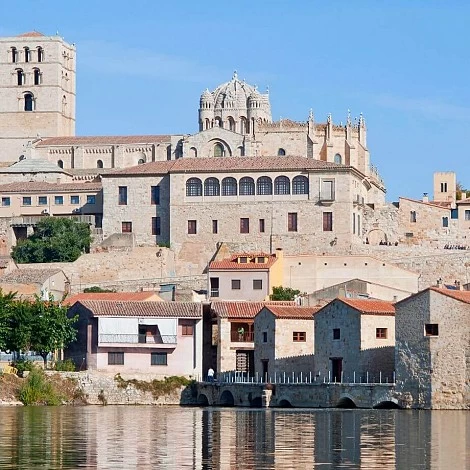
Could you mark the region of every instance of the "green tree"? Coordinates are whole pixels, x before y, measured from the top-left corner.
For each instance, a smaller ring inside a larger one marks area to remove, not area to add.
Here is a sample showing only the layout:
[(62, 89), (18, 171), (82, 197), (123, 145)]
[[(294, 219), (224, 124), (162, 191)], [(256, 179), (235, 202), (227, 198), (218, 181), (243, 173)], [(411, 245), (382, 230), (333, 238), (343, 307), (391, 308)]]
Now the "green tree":
[(278, 287), (273, 287), (273, 292), (271, 296), (270, 295), (270, 300), (277, 301), (291, 301), (295, 300), (296, 296), (300, 295), (300, 291), (299, 290), (288, 287), (276, 286)]
[(38, 223), (33, 234), (25, 240), (20, 242), (12, 249), (12, 256), (15, 261), (21, 263), (73, 262), (84, 252), (89, 250), (91, 239), (90, 226), (86, 223), (77, 222), (71, 219), (56, 217), (46, 217)]
[(11, 335), (11, 320), (14, 301), (15, 297), (15, 293), (4, 293), (0, 288), (0, 351), (4, 351), (8, 349), (8, 340)]
[(82, 291), (85, 293), (113, 293), (117, 292), (115, 290), (105, 289), (102, 288), (98, 286), (93, 286), (86, 288)]

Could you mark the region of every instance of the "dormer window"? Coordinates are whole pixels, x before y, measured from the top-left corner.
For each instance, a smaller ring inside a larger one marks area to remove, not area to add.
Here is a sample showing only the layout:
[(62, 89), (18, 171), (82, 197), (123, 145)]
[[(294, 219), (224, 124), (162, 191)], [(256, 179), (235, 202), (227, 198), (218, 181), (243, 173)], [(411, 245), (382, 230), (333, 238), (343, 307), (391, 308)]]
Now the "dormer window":
[(257, 261), (256, 262), (260, 264), (264, 264), (266, 262), (266, 258), (263, 256), (259, 256), (261, 257), (257, 257)]
[(248, 257), (240, 257), (239, 256), (238, 261), (240, 264), (244, 264), (248, 263)]

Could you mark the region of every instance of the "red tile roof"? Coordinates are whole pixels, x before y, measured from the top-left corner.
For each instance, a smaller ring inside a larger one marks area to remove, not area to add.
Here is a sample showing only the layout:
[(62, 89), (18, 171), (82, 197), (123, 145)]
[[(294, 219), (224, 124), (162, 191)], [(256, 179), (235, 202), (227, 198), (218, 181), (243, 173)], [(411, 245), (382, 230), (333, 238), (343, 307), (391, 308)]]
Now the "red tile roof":
[(395, 315), (395, 307), (393, 303), (388, 301), (379, 300), (373, 299), (360, 299), (338, 298), (338, 300), (346, 304), (364, 314)]
[(170, 143), (171, 139), (171, 135), (135, 135), (133, 136), (85, 136), (63, 137), (54, 137), (45, 139), (35, 145), (36, 147), (59, 146), (82, 145), (104, 145), (127, 144), (144, 144), (163, 143), (167, 142)]
[(222, 318), (237, 319), (254, 319), (257, 313), (265, 306), (296, 306), (295, 302), (291, 301), (275, 301), (261, 302), (239, 301), (217, 301), (211, 303), (211, 312), (213, 316)]
[(429, 201), (427, 202), (420, 200), (413, 199), (405, 197), (401, 197), (398, 199), (402, 200), (401, 199), (416, 203), (432, 206), (441, 208), (442, 209), (450, 209), (451, 207), (451, 203), (449, 202)]
[(313, 319), (314, 314), (320, 310), (320, 307), (312, 307), (290, 306), (266, 306), (265, 308), (270, 311), (273, 315), (279, 319), (308, 319)]
[[(252, 270), (269, 269), (277, 260), (276, 256), (263, 253), (256, 254), (252, 253), (243, 253), (239, 254), (235, 254), (228, 258), (217, 261), (212, 261), (209, 265), (209, 269), (214, 270), (228, 270), (232, 269), (239, 270)], [(240, 257), (254, 258), (261, 257), (267, 257), (268, 259), (266, 263), (249, 262), (245, 263), (238, 263), (237, 259)]]
[(470, 291), (465, 291), (450, 289), (439, 288), (435, 287), (431, 287), (430, 290), (434, 291), (447, 296), (468, 304), (470, 304)]
[(37, 31), (32, 31), (24, 33), (23, 33), (17, 36), (18, 37), (44, 37), (44, 34), (41, 33)]
[(73, 305), (76, 301), (97, 300), (124, 301), (145, 301), (154, 297), (158, 295), (151, 291), (145, 291), (143, 292), (123, 292), (101, 293), (82, 293), (76, 294), (66, 299), (61, 303), (64, 305)]
[(17, 192), (21, 193), (28, 192), (49, 192), (85, 191), (98, 191), (102, 189), (102, 185), (101, 182), (86, 182), (64, 183), (33, 182), (14, 182), (11, 183), (0, 185), (0, 192), (4, 193), (13, 192)]
[(183, 158), (178, 160), (153, 162), (119, 170), (108, 174), (107, 177), (111, 177), (115, 175), (149, 175), (167, 173), (179, 173), (190, 172), (194, 173), (221, 172), (232, 171), (230, 172), (263, 171), (295, 171), (318, 170), (338, 170), (342, 171), (351, 169), (351, 167), (300, 156), (268, 157), (239, 157), (207, 158)]
[(202, 318), (202, 303), (192, 302), (130, 301), (123, 302), (111, 300), (83, 300), (75, 303), (73, 307), (74, 310), (83, 307), (87, 309), (95, 316), (120, 317), (148, 317), (171, 318)]

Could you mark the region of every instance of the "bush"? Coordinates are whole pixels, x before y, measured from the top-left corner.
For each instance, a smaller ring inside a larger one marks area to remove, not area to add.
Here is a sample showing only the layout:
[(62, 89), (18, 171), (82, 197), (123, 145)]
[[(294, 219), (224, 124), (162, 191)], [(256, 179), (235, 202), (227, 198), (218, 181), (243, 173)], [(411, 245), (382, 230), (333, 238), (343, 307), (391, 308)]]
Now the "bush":
[(33, 362), (33, 361), (30, 360), (25, 358), (20, 358), (22, 359), (19, 359), (11, 365), (14, 367), (18, 370), (18, 376), (22, 376), (24, 371), (31, 371), (33, 370), (35, 366)]
[(20, 401), (25, 405), (53, 405), (53, 406), (61, 404), (61, 397), (58, 395), (53, 386), (47, 379), (43, 370), (35, 366), (31, 371), (20, 391), (19, 396)]
[(56, 361), (54, 365), (54, 370), (64, 372), (73, 372), (76, 370), (75, 363), (71, 360), (73, 359), (66, 359), (68, 360), (60, 361)]
[(91, 287), (86, 288), (82, 291), (85, 293), (112, 293), (117, 292), (114, 290), (104, 289), (98, 286), (93, 286)]

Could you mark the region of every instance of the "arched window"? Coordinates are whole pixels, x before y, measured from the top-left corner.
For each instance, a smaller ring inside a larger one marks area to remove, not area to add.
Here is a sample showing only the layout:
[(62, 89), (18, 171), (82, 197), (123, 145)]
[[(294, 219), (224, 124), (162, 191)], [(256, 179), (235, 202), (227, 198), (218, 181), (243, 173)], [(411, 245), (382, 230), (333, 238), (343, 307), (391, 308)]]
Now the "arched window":
[(229, 116), (228, 119), (229, 130), (235, 132), (235, 122), (233, 118), (234, 117)]
[(34, 111), (35, 107), (35, 103), (33, 94), (31, 93), (26, 93), (24, 96), (24, 111)]
[(211, 125), (210, 127), (210, 121), (207, 117), (205, 120), (205, 129), (207, 129), (205, 130), (210, 129)]
[(281, 148), (279, 148), (278, 151), (278, 156), (285, 156), (286, 154), (285, 149)]
[(215, 119), (216, 127), (221, 127), (222, 129), (223, 125), (223, 122), (221, 118), (220, 117), (216, 117)]
[(191, 178), (187, 180), (186, 185), (186, 196), (202, 196), (202, 181), (198, 178)]
[(235, 178), (231, 177), (227, 177), (222, 180), (222, 196), (236, 196), (237, 194), (237, 182)]
[(257, 194), (260, 195), (272, 195), (272, 182), (271, 178), (264, 176), (257, 179)]
[(57, 167), (63, 168), (64, 166), (64, 164), (62, 160), (58, 160), (57, 165), (59, 166)]
[(255, 195), (255, 184), (253, 178), (249, 177), (244, 177), (240, 179), (239, 184), (239, 194), (244, 196), (251, 195)]
[(245, 157), (245, 151), (243, 146), (239, 146), (238, 148), (238, 152), (239, 156), (243, 157), (244, 155)]
[(302, 175), (297, 175), (299, 176), (294, 177), (292, 181), (292, 193), (295, 195), (304, 194), (308, 194), (309, 192), (309, 182), (307, 177)]
[(34, 85), (40, 85), (42, 81), (42, 75), (39, 69), (38, 68), (34, 68)]
[(212, 178), (207, 178), (204, 182), (204, 196), (219, 196), (220, 194), (220, 184), (218, 179), (216, 178), (210, 177)]
[(288, 177), (284, 176), (279, 176), (275, 178), (274, 187), (274, 194), (279, 195), (286, 195), (290, 194), (290, 181)]
[(30, 62), (31, 58), (30, 48), (26, 47), (24, 49), (24, 54), (25, 62)]
[(17, 84), (20, 85), (24, 85), (25, 83), (25, 77), (24, 73), (22, 69), (16, 69), (17, 79)]
[(191, 147), (190, 150), (190, 156), (194, 158), (197, 158), (197, 149), (195, 147)]
[(225, 152), (224, 149), (223, 145), (219, 143), (218, 143), (214, 145), (214, 157), (223, 157)]
[(334, 163), (338, 164), (342, 164), (342, 156), (340, 154), (336, 154), (334, 157)]
[(139, 158), (138, 161), (138, 165), (144, 164), (145, 163), (145, 159), (141, 158)]
[(38, 47), (37, 50), (37, 62), (43, 62), (44, 60), (44, 50), (40, 47)]
[(103, 161), (101, 160), (97, 160), (96, 167), (99, 168), (103, 168)]
[(18, 60), (18, 52), (16, 48), (14, 47), (12, 47), (11, 50), (12, 63), (16, 63)]
[(247, 132), (246, 119), (245, 117), (241, 117), (240, 120), (240, 133), (242, 134), (246, 134)]

